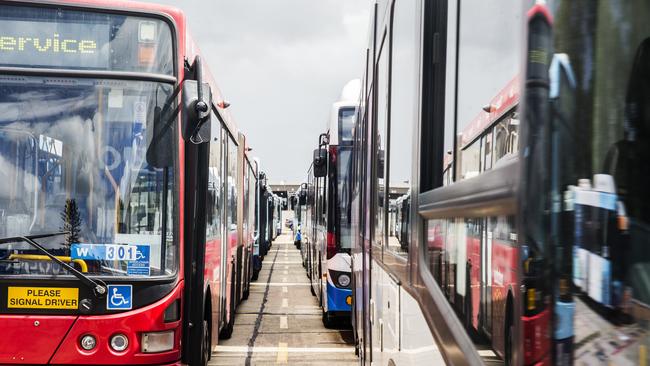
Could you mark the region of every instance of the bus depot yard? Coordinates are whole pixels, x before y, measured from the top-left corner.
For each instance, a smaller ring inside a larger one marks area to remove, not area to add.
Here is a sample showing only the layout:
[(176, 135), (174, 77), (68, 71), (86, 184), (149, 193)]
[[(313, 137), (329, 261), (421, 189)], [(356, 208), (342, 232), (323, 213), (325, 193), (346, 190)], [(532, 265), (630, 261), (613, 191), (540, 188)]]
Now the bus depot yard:
[[(321, 320), (321, 312), (318, 300), (309, 293), (309, 281), (302, 266), (300, 251), (295, 248), (291, 232), (287, 230), (274, 241), (258, 280), (252, 284), (249, 298), (237, 311), (235, 326), (232, 337), (213, 347), (214, 352), (209, 365), (273, 365), (278, 364), (301, 365), (335, 365), (350, 366), (358, 364), (350, 323), (343, 321), (331, 328), (325, 328)], [(285, 217), (292, 217), (291, 212), (285, 212)]]
[[(650, 362), (650, 1), (646, 0), (362, 0), (363, 16), (347, 14), (353, 0), (263, 0), (227, 15), (235, 1), (0, 0), (0, 365), (126, 365), (181, 366), (281, 364), (387, 366), (451, 365), (558, 366), (648, 366)], [(316, 21), (321, 15), (334, 17), (326, 27)], [(296, 175), (288, 184), (274, 172)], [(359, 38), (359, 44), (339, 42), (348, 37)]]

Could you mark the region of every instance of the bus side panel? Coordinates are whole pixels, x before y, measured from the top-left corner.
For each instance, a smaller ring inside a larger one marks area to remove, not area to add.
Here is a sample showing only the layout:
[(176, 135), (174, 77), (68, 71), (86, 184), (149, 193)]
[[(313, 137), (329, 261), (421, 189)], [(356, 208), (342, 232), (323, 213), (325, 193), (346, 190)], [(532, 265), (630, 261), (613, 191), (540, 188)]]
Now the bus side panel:
[(374, 259), (371, 267), (370, 288), (370, 326), (372, 343), (371, 347), (372, 353), (372, 362), (378, 364), (385, 364), (382, 359), (383, 344), (383, 334), (384, 322), (383, 317), (384, 313), (383, 302), (383, 281), (384, 273), (380, 266), (376, 264)]

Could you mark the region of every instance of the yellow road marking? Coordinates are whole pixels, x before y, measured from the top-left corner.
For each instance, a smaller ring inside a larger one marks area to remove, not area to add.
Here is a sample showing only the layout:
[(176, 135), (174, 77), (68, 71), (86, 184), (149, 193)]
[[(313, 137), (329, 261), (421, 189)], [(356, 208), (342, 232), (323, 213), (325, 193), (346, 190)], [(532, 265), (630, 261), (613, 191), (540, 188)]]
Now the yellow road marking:
[(642, 366), (646, 366), (647, 364), (647, 347), (644, 345), (640, 345), (639, 348), (639, 365)]
[(278, 364), (284, 364), (288, 363), (288, 344), (283, 342), (279, 342), (278, 345), (278, 350), (276, 362)]

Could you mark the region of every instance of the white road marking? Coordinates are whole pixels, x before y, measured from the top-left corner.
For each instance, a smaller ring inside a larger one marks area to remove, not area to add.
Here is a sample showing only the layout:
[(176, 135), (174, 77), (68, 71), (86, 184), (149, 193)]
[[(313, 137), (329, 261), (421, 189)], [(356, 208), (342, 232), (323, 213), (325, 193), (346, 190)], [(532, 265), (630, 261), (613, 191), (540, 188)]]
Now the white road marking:
[(285, 270), (288, 270), (289, 268), (288, 264), (287, 266), (286, 264), (284, 267)]
[(484, 357), (496, 357), (496, 354), (491, 350), (478, 350), (478, 352), (479, 356)]
[[(287, 347), (287, 352), (290, 353), (354, 353), (354, 347)], [(217, 345), (213, 347), (213, 352), (234, 353), (244, 353), (248, 352), (248, 346), (231, 346)], [(277, 353), (279, 348), (280, 347), (260, 347), (256, 346), (252, 348), (254, 353)]]
[(283, 273), (284, 275), (288, 275), (288, 271), (286, 270), (284, 270)]
[(287, 316), (281, 316), (280, 319), (280, 328), (283, 329), (288, 329), (288, 320)]
[(282, 282), (285, 283), (287, 282), (287, 278), (285, 277), (283, 277)]
[[(270, 286), (309, 286), (309, 283), (297, 282), (290, 283), (286, 282), (278, 283), (270, 282), (272, 283), (268, 283), (269, 287)], [(263, 287), (267, 286), (267, 284), (267, 283), (256, 283), (254, 282), (249, 284), (254, 287), (256, 286)]]
[(282, 292), (284, 293), (288, 293), (288, 290), (287, 286), (283, 286), (282, 288)]
[(283, 298), (282, 301), (282, 307), (288, 307), (288, 300), (287, 298)]

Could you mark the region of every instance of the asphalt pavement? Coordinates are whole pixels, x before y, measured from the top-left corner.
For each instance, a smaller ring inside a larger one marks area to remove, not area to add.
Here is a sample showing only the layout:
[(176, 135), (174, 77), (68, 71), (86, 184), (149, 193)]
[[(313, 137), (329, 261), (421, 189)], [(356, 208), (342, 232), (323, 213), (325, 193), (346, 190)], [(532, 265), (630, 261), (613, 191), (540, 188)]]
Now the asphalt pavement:
[(237, 310), (235, 325), (231, 339), (221, 340), (219, 344), (214, 346), (212, 358), (209, 365), (275, 365), (279, 364), (300, 365), (357, 365), (358, 361), (355, 355), (352, 331), (348, 323), (342, 322), (334, 329), (325, 328), (321, 320), (321, 310), (316, 298), (310, 294), (309, 281), (302, 265), (300, 252), (294, 245), (288, 230), (276, 239), (264, 261), (258, 280), (252, 283), (249, 298), (240, 304)]

